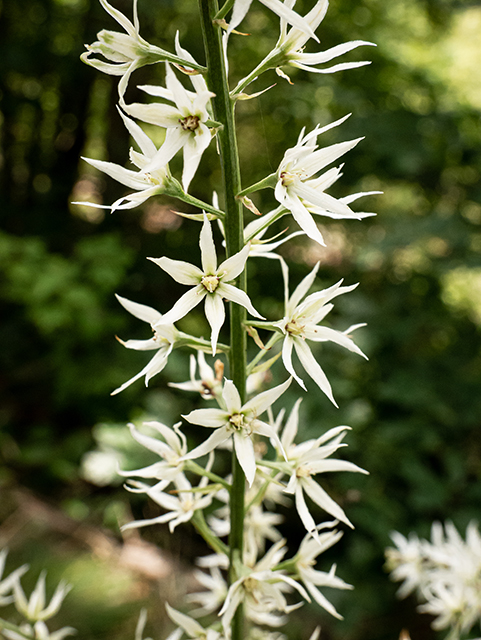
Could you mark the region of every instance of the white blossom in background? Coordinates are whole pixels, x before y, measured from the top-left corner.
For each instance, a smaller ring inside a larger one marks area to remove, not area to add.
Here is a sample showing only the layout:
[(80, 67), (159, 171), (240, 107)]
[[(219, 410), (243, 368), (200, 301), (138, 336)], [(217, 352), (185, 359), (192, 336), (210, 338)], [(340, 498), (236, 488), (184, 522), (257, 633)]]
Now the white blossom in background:
[(305, 297), (314, 281), (319, 267), (318, 262), (311, 271), (296, 288), (290, 297), (288, 293), (288, 283), (287, 274), (285, 269), (285, 315), (283, 319), (274, 323), (277, 328), (283, 335), (282, 360), (288, 372), (293, 376), (303, 389), (306, 389), (304, 382), (297, 374), (292, 363), (292, 353), (294, 349), (306, 372), (333, 403), (337, 406), (332, 393), (332, 389), (325, 373), (312, 354), (306, 341), (321, 342), (333, 342), (367, 359), (364, 353), (357, 347), (348, 334), (356, 329), (366, 325), (362, 324), (355, 325), (342, 332), (319, 324), (333, 308), (332, 299), (355, 289), (358, 285), (341, 286), (342, 280), (329, 288), (314, 293)]
[(200, 236), (200, 243), (202, 269), (184, 261), (175, 260), (165, 257), (149, 259), (160, 267), (179, 283), (193, 287), (176, 302), (170, 311), (165, 314), (155, 325), (155, 330), (161, 330), (162, 325), (174, 323), (183, 317), (196, 306), (205, 299), (205, 314), (212, 330), (211, 336), (212, 354), (216, 353), (218, 336), (225, 319), (224, 299), (239, 304), (247, 309), (250, 314), (258, 318), (263, 318), (254, 308), (246, 293), (229, 283), (237, 278), (243, 270), (249, 253), (249, 245), (245, 246), (242, 250), (224, 261), (218, 266), (211, 224), (205, 215)]
[(186, 615), (175, 609), (166, 602), (166, 608), (168, 616), (174, 623), (178, 625), (178, 630), (173, 632), (168, 638), (167, 640), (175, 640), (185, 633), (187, 637), (193, 640), (223, 640), (221, 633), (211, 628), (205, 629), (198, 621), (191, 617)]
[(14, 599), (12, 594), (13, 586), (28, 569), (28, 565), (24, 565), (16, 569), (8, 576), (2, 579), (3, 574), (5, 567), (6, 559), (9, 551), (5, 548), (0, 551), (0, 606), (5, 606), (11, 603)]
[(421, 540), (412, 532), (407, 539), (396, 531), (391, 534), (392, 539), (396, 546), (386, 549), (386, 567), (391, 573), (391, 578), (396, 581), (404, 581), (397, 595), (402, 598), (415, 590), (420, 603), (418, 611), (435, 616), (432, 626), (435, 630), (450, 629), (446, 640), (458, 640), (476, 624), (481, 623), (481, 536), (475, 521), (468, 524), (465, 541), (451, 522), (447, 522), (444, 527), (436, 521), (432, 526), (431, 540)]
[(59, 583), (49, 603), (47, 605), (46, 594), (46, 587), (45, 583), (46, 577), (46, 572), (42, 572), (39, 577), (35, 587), (29, 598), (27, 599), (18, 577), (13, 586), (14, 602), (16, 609), (27, 619), (32, 622), (44, 621), (54, 616), (59, 610), (64, 599), (72, 588), (64, 580)]

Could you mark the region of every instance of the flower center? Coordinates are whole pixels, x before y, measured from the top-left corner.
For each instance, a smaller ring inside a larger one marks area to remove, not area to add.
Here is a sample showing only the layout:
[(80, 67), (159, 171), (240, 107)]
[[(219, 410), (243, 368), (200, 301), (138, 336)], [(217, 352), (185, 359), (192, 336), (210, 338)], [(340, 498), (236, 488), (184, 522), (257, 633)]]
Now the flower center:
[(286, 332), (292, 335), (298, 336), (303, 334), (304, 327), (305, 326), (300, 324), (294, 319), (290, 320), (285, 326), (285, 328)]
[(291, 173), (286, 171), (282, 171), (280, 175), (281, 182), (284, 187), (288, 187), (289, 186), (295, 182), (297, 177), (298, 177), (295, 173)]
[(154, 333), (153, 340), (159, 344), (160, 345), (164, 344), (168, 344), (169, 342), (166, 338), (158, 333), (159, 332), (154, 331)]
[(311, 472), (307, 466), (299, 466), (296, 470), (296, 477), (300, 478), (305, 477), (309, 477), (311, 476)]
[(216, 289), (217, 288), (219, 283), (219, 279), (217, 276), (211, 275), (202, 276), (201, 283), (204, 287), (209, 293), (213, 293)]
[(247, 426), (245, 422), (245, 418), (243, 414), (238, 413), (230, 416), (229, 421), (233, 428), (236, 430), (240, 431), (243, 427)]
[(183, 118), (179, 119), (179, 122), (183, 130), (188, 131), (193, 131), (198, 128), (199, 124), (199, 117), (197, 116), (190, 115)]

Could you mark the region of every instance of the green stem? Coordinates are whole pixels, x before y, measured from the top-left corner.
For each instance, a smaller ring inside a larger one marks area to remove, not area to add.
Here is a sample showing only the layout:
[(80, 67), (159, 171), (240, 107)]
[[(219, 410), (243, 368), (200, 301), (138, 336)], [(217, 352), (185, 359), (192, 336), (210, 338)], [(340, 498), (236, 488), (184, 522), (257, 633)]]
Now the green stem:
[(213, 534), (206, 522), (202, 511), (197, 510), (192, 517), (192, 522), (198, 532), (216, 553), (229, 555), (229, 549), (218, 537)]
[(220, 20), (224, 18), (232, 7), (233, 7), (235, 0), (227, 0), (220, 10), (215, 14), (214, 19), (215, 20)]
[(206, 477), (216, 483), (222, 485), (226, 489), (230, 491), (231, 487), (229, 483), (216, 474), (209, 471), (205, 469), (200, 465), (189, 459), (186, 463), (186, 468), (200, 476)]
[[(240, 169), (234, 117), (234, 104), (230, 99), (222, 40), (221, 27), (213, 21), (219, 11), (217, 0), (199, 0), (203, 38), (207, 64), (207, 74), (206, 79), (208, 87), (215, 95), (212, 101), (214, 119), (224, 125), (217, 133), (221, 162), (225, 216), (224, 225), (228, 257), (240, 251), (244, 245), (243, 233), (244, 229), (242, 203), (235, 197), (241, 190)], [(234, 559), (242, 561), (243, 546), (245, 476), (233, 449), (232, 462), (232, 481), (230, 507), (231, 529), (229, 538), (230, 554), (230, 565), (229, 578), (231, 583), (236, 580), (234, 565)], [(230, 324), (231, 346), (229, 354), (229, 374), (241, 397), (241, 402), (245, 402), (246, 364), (246, 336), (243, 324), (245, 320), (245, 309), (237, 304), (230, 303)], [(232, 640), (244, 640), (244, 619), (243, 608), (239, 606), (232, 621)], [(237, 278), (236, 286), (241, 290), (246, 291), (246, 271)]]

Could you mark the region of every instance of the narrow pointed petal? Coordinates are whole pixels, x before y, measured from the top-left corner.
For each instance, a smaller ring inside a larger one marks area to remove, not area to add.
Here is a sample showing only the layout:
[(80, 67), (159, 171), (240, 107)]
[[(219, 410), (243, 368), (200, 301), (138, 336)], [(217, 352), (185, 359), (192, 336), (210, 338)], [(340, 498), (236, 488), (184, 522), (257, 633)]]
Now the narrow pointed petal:
[(211, 224), (207, 218), (207, 216), (205, 216), (200, 236), (199, 243), (201, 252), (202, 268), (204, 275), (215, 275), (217, 271), (217, 259)]
[(105, 0), (100, 0), (100, 3), (107, 12), (120, 24), (131, 37), (136, 38), (138, 33), (134, 26), (120, 11), (115, 8)]
[(249, 254), (250, 244), (246, 244), (243, 249), (223, 262), (219, 267), (217, 271), (217, 275), (222, 278), (226, 283), (236, 279), (244, 269), (247, 258)]
[(296, 508), (303, 524), (307, 531), (312, 532), (316, 530), (316, 524), (312, 516), (309, 511), (303, 494), (302, 487), (298, 485), (295, 492), (295, 498)]
[(137, 350), (142, 351), (146, 351), (159, 349), (159, 343), (153, 338), (146, 340), (130, 340), (124, 341), (117, 338), (118, 341), (125, 347), (129, 349)]
[(304, 278), (296, 288), (289, 299), (288, 308), (286, 311), (286, 314), (291, 317), (293, 314), (295, 309), (298, 305), (300, 301), (307, 293), (311, 287), (315, 280), (319, 267), (320, 263), (318, 261), (314, 266), (310, 273)]
[(324, 490), (324, 489), (311, 478), (302, 478), (301, 483), (303, 488), (312, 500), (319, 506), (335, 518), (343, 522), (352, 528), (354, 528), (342, 509)]
[(306, 581), (306, 587), (313, 598), (317, 603), (333, 616), (340, 620), (344, 619), (336, 610), (335, 608), (319, 590), (310, 582)]
[(200, 122), (198, 130), (201, 133), (195, 134), (190, 134), (185, 143), (183, 149), (184, 163), (182, 177), (182, 184), (185, 191), (187, 192), (191, 182), (196, 172), (203, 154), (211, 142), (212, 136), (208, 127), (204, 124)]
[(218, 428), (201, 444), (182, 457), (182, 460), (189, 460), (198, 458), (206, 455), (225, 442), (232, 436), (225, 426)]
[(112, 396), (116, 395), (132, 384), (134, 382), (146, 375), (146, 386), (148, 386), (148, 380), (156, 374), (162, 371), (167, 363), (168, 355), (164, 350), (159, 350), (145, 367), (137, 374), (111, 393)]
[(224, 426), (229, 420), (230, 414), (224, 410), (212, 408), (213, 409), (198, 409), (194, 410), (188, 414), (183, 416), (188, 422), (202, 426), (212, 428), (218, 428)]
[(152, 325), (160, 321), (162, 316), (159, 312), (149, 306), (134, 302), (115, 294), (117, 299), (124, 308), (130, 313), (139, 319)]
[(229, 415), (240, 413), (242, 408), (241, 398), (239, 393), (232, 380), (225, 380), (225, 382), (222, 394), (227, 410)]
[(237, 458), (241, 467), (242, 467), (248, 483), (251, 487), (254, 480), (256, 472), (256, 467), (254, 447), (251, 438), (243, 433), (234, 432), (234, 446)]
[(225, 319), (225, 311), (224, 304), (220, 295), (216, 293), (205, 295), (205, 315), (211, 327), (211, 335), (212, 355), (216, 355), (216, 347), (220, 330), (224, 323)]
[(174, 623), (183, 628), (190, 637), (193, 638), (199, 637), (205, 635), (205, 631), (201, 625), (197, 621), (190, 617), (170, 607), (168, 603), (166, 603), (166, 607), (167, 613), (170, 618)]
[(246, 403), (243, 407), (243, 411), (253, 412), (256, 417), (261, 415), (285, 392), (292, 382), (292, 378), (289, 378), (287, 381), (273, 388), (259, 394)]
[(357, 345), (348, 337), (342, 332), (326, 327), (311, 325), (306, 325), (304, 332), (306, 339), (319, 342), (328, 341), (335, 343), (367, 359), (367, 357)]
[(302, 402), (302, 398), (299, 398), (296, 402), (289, 416), (284, 428), (281, 439), (282, 444), (287, 451), (292, 445), (297, 434), (298, 429), (299, 417), (299, 413), (300, 403)]
[(191, 264), (184, 261), (171, 259), (166, 257), (156, 258), (149, 257), (148, 259), (157, 265), (170, 275), (173, 279), (182, 284), (190, 286), (195, 286), (199, 284), (203, 274), (199, 268)]
[(186, 315), (197, 305), (201, 302), (207, 293), (205, 289), (202, 285), (198, 285), (184, 294), (174, 305), (170, 311), (165, 314), (159, 324), (169, 324), (174, 323)]
[(294, 341), (290, 336), (286, 336), (283, 343), (282, 354), (282, 358), (284, 365), (286, 369), (294, 378), (302, 388), (306, 391), (307, 390), (303, 381), (296, 373), (293, 366), (292, 361), (292, 349), (294, 345)]
[(148, 158), (150, 158), (154, 156), (157, 150), (156, 146), (138, 124), (128, 117), (118, 108), (118, 110), (128, 131), (137, 144), (143, 154)]
[(303, 367), (308, 374), (337, 408), (338, 406), (334, 399), (331, 386), (324, 372), (315, 359), (306, 343), (301, 339), (294, 339), (294, 347)]
[(222, 282), (217, 286), (216, 292), (227, 300), (231, 301), (246, 308), (250, 314), (262, 320), (266, 319), (255, 310), (247, 294), (243, 291), (231, 285)]
[(310, 213), (297, 195), (293, 194), (287, 194), (285, 201), (283, 202), (284, 206), (290, 210), (293, 217), (297, 223), (309, 238), (310, 238), (322, 246), (326, 246), (323, 237)]

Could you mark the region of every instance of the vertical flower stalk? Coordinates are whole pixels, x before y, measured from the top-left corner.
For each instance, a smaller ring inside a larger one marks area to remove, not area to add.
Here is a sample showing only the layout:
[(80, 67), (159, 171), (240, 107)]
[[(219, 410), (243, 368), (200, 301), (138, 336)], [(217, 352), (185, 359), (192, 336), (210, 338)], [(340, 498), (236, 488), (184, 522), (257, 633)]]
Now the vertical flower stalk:
[[(240, 168), (234, 116), (234, 105), (229, 92), (221, 29), (214, 19), (219, 10), (218, 0), (199, 0), (200, 13), (207, 68), (207, 86), (215, 95), (212, 99), (214, 117), (222, 126), (218, 133), (218, 140), (222, 170), (225, 218), (224, 222), (227, 256), (229, 257), (242, 250), (244, 243), (244, 231), (242, 203), (235, 197), (241, 190)], [(232, 456), (232, 485), (230, 493), (230, 580), (234, 581), (236, 577), (233, 570), (234, 562), (242, 560), (243, 548), (245, 476), (234, 450)], [(229, 365), (231, 378), (241, 397), (241, 401), (245, 402), (246, 372), (246, 337), (244, 326), (246, 316), (245, 309), (239, 305), (231, 303), (230, 316), (230, 329), (231, 333)], [(232, 640), (243, 640), (243, 620), (242, 607), (238, 607), (232, 622)], [(246, 269), (238, 277), (237, 288), (246, 291)]]

